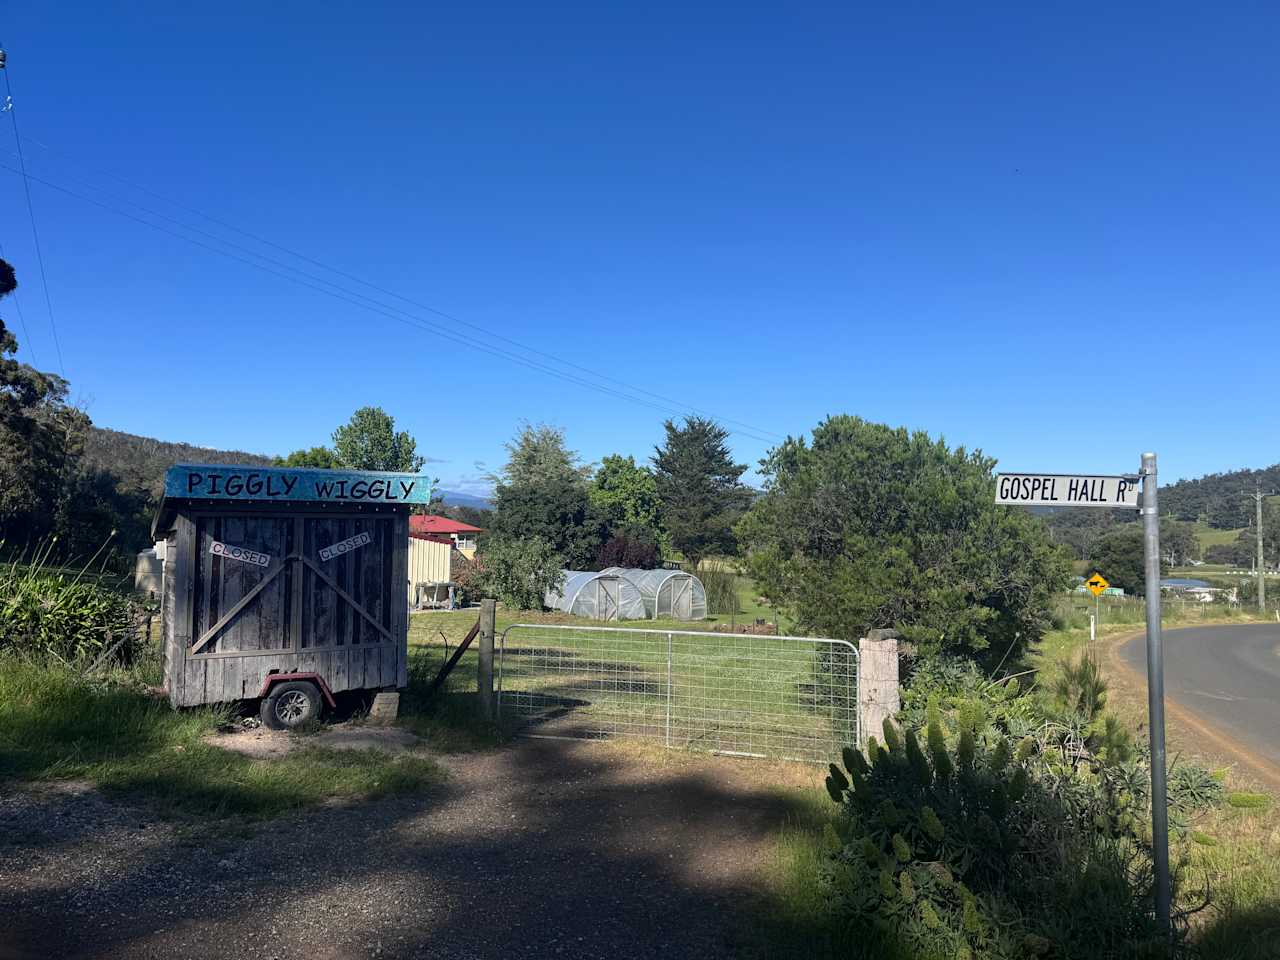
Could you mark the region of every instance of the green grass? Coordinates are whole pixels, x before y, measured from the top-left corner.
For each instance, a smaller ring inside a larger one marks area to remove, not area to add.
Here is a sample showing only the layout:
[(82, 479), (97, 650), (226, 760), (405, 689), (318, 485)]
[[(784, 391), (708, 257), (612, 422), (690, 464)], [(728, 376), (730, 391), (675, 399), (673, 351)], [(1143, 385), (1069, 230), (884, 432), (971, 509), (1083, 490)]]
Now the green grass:
[(1267, 794), (1243, 791), (1230, 793), (1227, 797), (1227, 803), (1234, 808), (1244, 810), (1266, 810), (1272, 806), (1272, 798)]
[(1260, 817), (1258, 809), (1237, 809), (1229, 805), (1212, 812), (1196, 831), (1214, 842), (1194, 842), (1187, 854), (1187, 884), (1197, 887), (1209, 882), (1211, 901), (1209, 908), (1196, 918), (1195, 939), (1202, 957), (1218, 960), (1261, 960), (1278, 956), (1277, 942), (1280, 937), (1280, 828), (1273, 817)]
[(790, 792), (794, 812), (776, 835), (772, 859), (765, 866), (766, 909), (761, 910), (755, 949), (744, 950), (745, 955), (766, 958), (809, 958), (813, 960), (866, 956), (866, 944), (851, 944), (838, 918), (832, 915), (822, 878), (827, 862), (836, 842), (832, 833), (839, 809), (821, 789)]
[[(698, 622), (651, 620), (601, 623), (557, 613), (500, 610), (496, 626), (500, 635), (515, 623), (530, 624), (531, 628), (507, 633), (501, 668), (504, 708), (506, 722), (568, 707), (574, 723), (605, 731), (622, 727), (634, 735), (665, 738), (668, 724), (668, 683), (672, 692), (670, 722), (673, 742), (692, 747), (826, 760), (825, 738), (848, 739), (853, 735), (843, 711), (830, 709), (832, 682), (814, 647), (763, 635), (739, 640), (714, 627), (732, 626), (735, 618), (720, 617)], [(495, 733), (484, 729), (478, 740), (467, 740), (474, 730), (477, 651), (474, 646), (462, 657), (436, 707), (424, 698), (409, 726), (438, 744), (461, 749), (490, 742)], [(410, 630), (411, 661), (425, 682), (456, 648), (476, 620), (476, 611), (414, 614)], [(644, 632), (620, 634), (593, 629), (603, 626)], [(682, 635), (690, 631), (708, 634), (705, 640)], [(666, 631), (673, 632), (670, 666)]]
[(340, 751), (305, 745), (278, 759), (252, 759), (209, 744), (202, 739), (217, 728), (224, 714), (212, 709), (178, 711), (147, 693), (133, 678), (119, 676), (99, 681), (88, 681), (65, 668), (8, 657), (0, 658), (0, 781), (87, 780), (106, 792), (150, 801), (164, 815), (197, 815), (206, 819), (228, 817), (264, 818), (334, 798), (367, 798), (420, 790), (442, 778), (438, 766), (426, 758), (370, 751)]
[(1219, 529), (1211, 527), (1203, 521), (1197, 521), (1194, 532), (1203, 550), (1207, 550), (1210, 546), (1234, 543), (1243, 529)]

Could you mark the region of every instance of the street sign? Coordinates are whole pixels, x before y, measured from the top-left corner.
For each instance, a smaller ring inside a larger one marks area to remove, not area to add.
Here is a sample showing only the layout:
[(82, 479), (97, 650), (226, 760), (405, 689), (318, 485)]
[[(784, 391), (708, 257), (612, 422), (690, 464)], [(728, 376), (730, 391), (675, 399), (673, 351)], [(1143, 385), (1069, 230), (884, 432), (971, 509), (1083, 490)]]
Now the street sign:
[(1090, 507), (1138, 510), (1140, 489), (1137, 477), (1128, 476), (1061, 474), (997, 474), (996, 504), (1031, 506)]
[[(1102, 476), (1075, 474), (997, 474), (995, 503), (1020, 506), (1087, 507), (1140, 510), (1143, 526), (1147, 636), (1148, 696), (1148, 726), (1150, 741), (1152, 852), (1155, 878), (1154, 899), (1156, 918), (1167, 932), (1170, 928), (1171, 880), (1169, 865), (1167, 779), (1165, 732), (1157, 464), (1155, 453), (1142, 453), (1141, 469), (1138, 475)], [(1105, 578), (1095, 574), (1086, 584), (1096, 597), (1109, 588)], [(1142, 496), (1139, 502), (1139, 482)]]

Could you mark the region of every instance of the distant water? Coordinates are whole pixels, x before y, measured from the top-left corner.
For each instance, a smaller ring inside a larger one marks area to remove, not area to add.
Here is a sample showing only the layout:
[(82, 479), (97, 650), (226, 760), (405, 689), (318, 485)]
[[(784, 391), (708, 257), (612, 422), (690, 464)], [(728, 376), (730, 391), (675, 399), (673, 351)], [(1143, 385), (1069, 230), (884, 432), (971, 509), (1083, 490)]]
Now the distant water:
[(1209, 582), (1199, 579), (1177, 578), (1165, 578), (1161, 580), (1161, 587), (1180, 588), (1206, 588), (1212, 586)]

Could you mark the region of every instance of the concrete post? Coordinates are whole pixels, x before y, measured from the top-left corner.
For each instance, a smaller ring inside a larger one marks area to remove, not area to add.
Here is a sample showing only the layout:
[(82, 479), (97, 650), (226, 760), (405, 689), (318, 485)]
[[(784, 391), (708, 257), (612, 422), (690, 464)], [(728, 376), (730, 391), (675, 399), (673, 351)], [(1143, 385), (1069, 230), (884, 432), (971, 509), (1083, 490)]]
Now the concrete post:
[(871, 630), (866, 638), (859, 640), (858, 715), (859, 747), (864, 747), (868, 737), (873, 735), (882, 740), (883, 720), (896, 715), (900, 708), (899, 677), (899, 657), (897, 632), (890, 630)]
[(496, 600), (484, 599), (481, 604), (480, 617), (480, 629), (478, 637), (477, 687), (479, 708), (482, 716), (487, 720), (496, 720), (496, 703), (493, 679), (494, 644), (496, 629)]

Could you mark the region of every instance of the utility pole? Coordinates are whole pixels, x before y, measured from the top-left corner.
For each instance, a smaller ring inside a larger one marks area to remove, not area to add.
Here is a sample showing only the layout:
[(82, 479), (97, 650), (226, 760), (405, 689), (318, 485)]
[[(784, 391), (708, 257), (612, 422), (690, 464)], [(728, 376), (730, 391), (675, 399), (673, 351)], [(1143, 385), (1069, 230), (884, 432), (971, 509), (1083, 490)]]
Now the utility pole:
[(1256, 491), (1254, 495), (1256, 507), (1256, 556), (1257, 578), (1257, 593), (1259, 610), (1265, 615), (1266, 609), (1266, 592), (1263, 531), (1263, 505), (1264, 497), (1261, 490), (1261, 482), (1260, 477), (1256, 482)]

